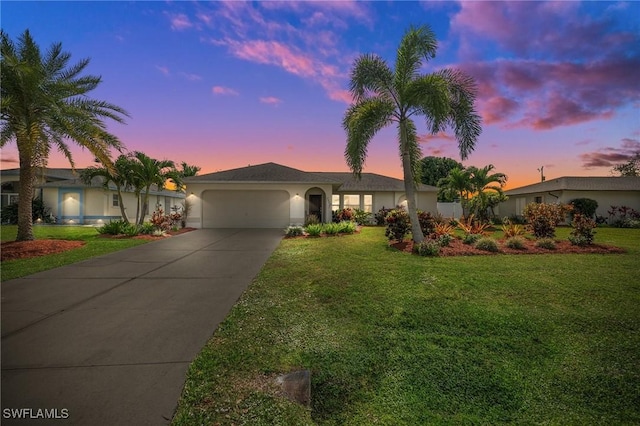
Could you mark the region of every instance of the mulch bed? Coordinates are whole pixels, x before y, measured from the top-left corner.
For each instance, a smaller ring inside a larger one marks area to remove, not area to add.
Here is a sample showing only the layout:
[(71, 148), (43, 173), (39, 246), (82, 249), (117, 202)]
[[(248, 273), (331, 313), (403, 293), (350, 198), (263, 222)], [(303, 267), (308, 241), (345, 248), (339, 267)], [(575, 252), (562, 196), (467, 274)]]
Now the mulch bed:
[[(24, 241), (2, 242), (0, 245), (0, 261), (5, 261), (29, 258), (58, 253), (78, 248), (85, 245), (85, 241), (78, 241), (54, 239), (38, 239), (40, 240)], [(105, 238), (127, 238), (151, 240), (156, 240), (175, 235), (181, 234), (195, 230), (197, 228), (183, 228), (177, 231), (170, 231), (164, 236), (141, 235), (133, 237), (129, 237), (124, 235), (100, 235)]]
[[(443, 247), (440, 252), (440, 256), (462, 256), (485, 255), (514, 254), (529, 254), (586, 253), (608, 254), (613, 253), (625, 253), (625, 250), (617, 247), (598, 244), (594, 244), (589, 246), (579, 246), (573, 245), (567, 240), (556, 241), (556, 249), (552, 250), (536, 247), (534, 240), (525, 239), (524, 244), (525, 248), (520, 250), (509, 248), (504, 245), (504, 240), (497, 240), (499, 245), (500, 252), (491, 252), (477, 249), (471, 245), (465, 244), (459, 239), (453, 239), (448, 247)], [(399, 242), (389, 243), (391, 247), (403, 252), (412, 253), (413, 247), (413, 241), (403, 241)]]

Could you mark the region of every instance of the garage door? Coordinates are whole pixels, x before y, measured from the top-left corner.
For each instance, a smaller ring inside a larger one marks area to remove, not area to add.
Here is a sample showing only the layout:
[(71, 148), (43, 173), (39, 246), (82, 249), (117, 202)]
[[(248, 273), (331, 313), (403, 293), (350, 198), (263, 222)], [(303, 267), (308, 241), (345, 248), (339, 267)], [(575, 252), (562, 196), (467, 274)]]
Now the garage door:
[(235, 191), (211, 190), (203, 192), (203, 227), (208, 228), (284, 228), (290, 224), (289, 192), (276, 190), (257, 190)]

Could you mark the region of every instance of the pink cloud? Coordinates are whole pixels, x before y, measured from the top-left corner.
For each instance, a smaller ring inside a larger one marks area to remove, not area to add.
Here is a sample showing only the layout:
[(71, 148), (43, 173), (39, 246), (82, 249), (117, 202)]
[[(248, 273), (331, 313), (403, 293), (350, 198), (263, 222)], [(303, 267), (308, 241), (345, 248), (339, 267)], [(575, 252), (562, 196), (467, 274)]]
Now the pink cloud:
[(430, 134), (419, 135), (418, 138), (418, 142), (421, 143), (426, 143), (431, 141), (436, 140), (455, 141), (455, 137), (446, 133), (446, 132), (442, 131), (435, 134)]
[(168, 14), (169, 16), (171, 27), (172, 30), (179, 31), (191, 28), (193, 24), (190, 20), (187, 15), (183, 14)]
[(170, 71), (169, 71), (168, 67), (164, 66), (156, 66), (156, 69), (161, 72), (164, 76), (168, 76), (170, 75)]
[(624, 138), (620, 147), (606, 147), (592, 152), (584, 153), (579, 156), (583, 164), (584, 168), (588, 169), (600, 167), (612, 167), (618, 164), (629, 161), (633, 156), (640, 153), (640, 141), (635, 139), (628, 138)]
[(213, 86), (212, 89), (212, 93), (215, 95), (229, 95), (236, 96), (240, 94), (235, 90), (227, 87), (221, 86)]
[(282, 101), (282, 100), (276, 97), (270, 96), (268, 97), (260, 97), (259, 99), (261, 103), (273, 105), (277, 105), (283, 102)]

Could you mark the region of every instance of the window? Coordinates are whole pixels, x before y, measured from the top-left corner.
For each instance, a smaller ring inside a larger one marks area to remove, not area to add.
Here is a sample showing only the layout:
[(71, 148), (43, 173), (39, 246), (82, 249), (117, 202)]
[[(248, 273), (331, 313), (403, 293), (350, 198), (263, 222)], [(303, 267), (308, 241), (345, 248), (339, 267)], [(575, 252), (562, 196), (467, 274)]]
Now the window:
[(342, 197), (344, 197), (344, 208), (359, 209), (360, 209), (360, 195), (354, 194), (346, 194)]
[(373, 206), (372, 195), (364, 195), (363, 197), (364, 201), (363, 206), (363, 210), (366, 212), (372, 213), (373, 211)]
[(338, 194), (333, 194), (332, 197), (332, 211), (335, 211), (340, 209), (340, 195)]
[(117, 194), (112, 194), (112, 207), (119, 207), (119, 199)]
[(535, 203), (540, 204), (543, 202), (542, 196), (536, 196), (535, 199)]

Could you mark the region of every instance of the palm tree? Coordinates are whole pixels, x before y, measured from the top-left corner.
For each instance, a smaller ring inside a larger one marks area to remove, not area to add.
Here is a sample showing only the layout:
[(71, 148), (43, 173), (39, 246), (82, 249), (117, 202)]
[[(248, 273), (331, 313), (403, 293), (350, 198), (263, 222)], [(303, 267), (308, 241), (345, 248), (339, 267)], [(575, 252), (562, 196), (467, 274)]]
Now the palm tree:
[(201, 167), (193, 165), (190, 165), (183, 161), (182, 163), (181, 161), (181, 168), (179, 172), (182, 177), (189, 177), (196, 176), (199, 172), (201, 169)]
[(490, 207), (488, 193), (493, 193), (499, 196), (503, 193), (502, 188), (506, 182), (507, 176), (502, 173), (490, 173), (495, 169), (494, 165), (490, 164), (480, 169), (472, 166), (467, 169), (470, 174), (470, 181), (472, 190), (475, 194), (473, 201), (476, 216), (482, 220), (488, 220), (488, 210)]
[(438, 182), (438, 186), (446, 198), (459, 198), (462, 206), (462, 215), (466, 217), (465, 209), (473, 188), (471, 184), (471, 174), (467, 169), (456, 167), (449, 172), (449, 174)]
[(100, 76), (80, 75), (89, 63), (89, 59), (84, 59), (73, 65), (68, 64), (72, 55), (63, 51), (60, 43), (53, 44), (47, 52), (43, 55), (27, 29), (18, 39), (17, 44), (12, 41), (4, 31), (0, 31), (0, 46), (1, 54), (0, 73), (2, 77), (1, 91), (0, 136), (0, 148), (15, 140), (19, 152), (20, 176), (17, 241), (33, 240), (32, 217), (32, 199), (36, 168), (45, 167), (52, 147), (56, 148), (66, 156), (72, 167), (75, 167), (67, 141), (71, 141), (87, 149), (104, 164), (110, 165), (109, 155), (111, 147), (121, 151), (123, 147), (117, 137), (106, 131), (103, 119), (108, 118), (120, 123), (124, 122), (123, 118), (128, 115), (125, 110), (115, 105), (87, 97), (88, 93), (97, 87), (101, 81)]
[(417, 132), (413, 115), (424, 115), (428, 130), (434, 134), (448, 127), (453, 127), (462, 159), (466, 158), (473, 149), (481, 131), (480, 118), (474, 108), (476, 89), (474, 80), (457, 70), (446, 69), (425, 75), (418, 74), (424, 61), (435, 57), (437, 42), (434, 33), (428, 25), (415, 28), (411, 27), (404, 35), (399, 45), (394, 71), (379, 55), (365, 54), (356, 59), (350, 77), (350, 91), (355, 101), (344, 114), (343, 125), (347, 133), (347, 143), (345, 151), (346, 161), (355, 176), (360, 176), (367, 153), (368, 144), (378, 131), (393, 123), (397, 123), (400, 155), (403, 169), (405, 189), (414, 242), (421, 242), (424, 238), (418, 221), (416, 205), (416, 189), (420, 174), (421, 149), (417, 140)]
[(131, 166), (131, 181), (139, 200), (138, 205), (137, 223), (142, 224), (147, 213), (149, 196), (151, 187), (155, 185), (160, 190), (164, 188), (168, 180), (173, 180), (176, 185), (176, 188), (180, 188), (182, 184), (182, 179), (178, 171), (176, 170), (174, 162), (169, 160), (156, 160), (139, 151), (136, 151), (131, 154), (132, 165)]
[(126, 155), (120, 155), (113, 164), (113, 168), (109, 168), (102, 166), (94, 166), (86, 168), (80, 172), (80, 177), (83, 182), (89, 185), (95, 177), (100, 177), (104, 188), (109, 189), (109, 183), (113, 183), (116, 187), (117, 194), (122, 218), (127, 224), (129, 221), (124, 204), (122, 193), (131, 187), (131, 179), (130, 174), (132, 162)]

